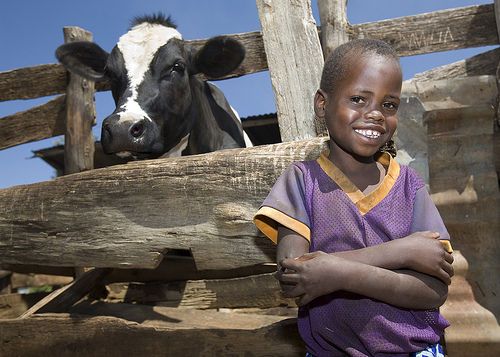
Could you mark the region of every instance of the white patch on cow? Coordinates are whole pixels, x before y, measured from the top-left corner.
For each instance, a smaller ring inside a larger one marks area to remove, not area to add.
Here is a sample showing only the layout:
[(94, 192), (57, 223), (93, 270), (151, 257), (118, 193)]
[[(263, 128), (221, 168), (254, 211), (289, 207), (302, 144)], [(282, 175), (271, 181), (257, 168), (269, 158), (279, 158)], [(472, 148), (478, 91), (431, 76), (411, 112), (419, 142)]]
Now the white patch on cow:
[(122, 107), (123, 111), (118, 114), (120, 118), (120, 122), (134, 121), (142, 119), (152, 121), (150, 117), (147, 114), (140, 106), (136, 99), (130, 96)]
[(152, 60), (155, 54), (161, 46), (167, 43), (170, 39), (175, 38), (182, 40), (182, 36), (176, 29), (156, 24), (143, 23), (134, 27), (128, 32), (121, 37), (117, 45), (123, 56), (129, 80), (131, 95), (122, 107), (123, 111), (120, 114), (121, 121), (143, 118), (151, 120), (137, 102), (138, 94), (138, 87), (142, 82)]
[(161, 158), (165, 158), (178, 157), (182, 156), (182, 153), (186, 148), (187, 147), (190, 134), (187, 134), (176, 146), (166, 153), (159, 157)]
[(128, 32), (121, 37), (117, 45), (123, 55), (127, 72), (129, 76), (132, 89), (134, 89), (141, 83), (148, 68), (155, 54), (159, 48), (167, 43), (170, 39), (175, 38), (182, 40), (182, 36), (176, 29), (156, 24), (143, 23), (134, 27)]
[[(251, 140), (245, 130), (243, 130), (243, 136), (246, 147), (253, 147), (253, 144)], [(240, 122), (241, 124), (241, 119), (238, 112), (231, 106), (230, 107), (236, 117)]]

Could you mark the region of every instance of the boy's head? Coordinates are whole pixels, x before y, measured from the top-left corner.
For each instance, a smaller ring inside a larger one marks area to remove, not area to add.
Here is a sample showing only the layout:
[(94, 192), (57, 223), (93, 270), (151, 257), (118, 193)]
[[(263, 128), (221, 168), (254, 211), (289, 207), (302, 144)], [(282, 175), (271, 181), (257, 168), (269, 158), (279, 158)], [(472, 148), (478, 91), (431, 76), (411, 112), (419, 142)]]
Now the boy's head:
[(378, 55), (386, 59), (394, 64), (402, 71), (398, 56), (394, 48), (389, 45), (385, 42), (375, 39), (357, 39), (346, 43), (336, 48), (326, 59), (323, 70), (320, 84), (320, 88), (328, 94), (331, 94), (335, 87), (336, 82), (344, 77), (350, 63), (352, 63), (352, 59), (374, 55)]
[(392, 138), (397, 126), (397, 109), (399, 105), (402, 82), (402, 71), (397, 54), (392, 47), (380, 40), (368, 39), (358, 39), (337, 47), (326, 60), (320, 85), (320, 89), (316, 92), (314, 107), (318, 117), (324, 118), (330, 134), (330, 145), (331, 155), (335, 155), (339, 158), (346, 154), (351, 157), (366, 158), (371, 157)]

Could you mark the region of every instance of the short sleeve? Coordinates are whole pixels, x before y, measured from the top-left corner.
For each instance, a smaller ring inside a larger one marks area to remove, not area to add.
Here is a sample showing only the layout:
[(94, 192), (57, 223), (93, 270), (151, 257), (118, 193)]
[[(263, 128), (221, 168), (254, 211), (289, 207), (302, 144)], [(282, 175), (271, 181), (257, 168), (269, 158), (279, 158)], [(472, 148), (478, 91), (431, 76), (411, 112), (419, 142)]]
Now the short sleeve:
[(450, 240), (450, 236), (446, 228), (439, 212), (427, 190), (424, 186), (417, 191), (414, 203), (413, 216), (412, 218), (411, 233), (422, 231), (431, 231), (440, 233), (439, 240), (443, 242), (448, 251), (452, 252)]
[(305, 191), (303, 173), (297, 165), (291, 164), (283, 173), (276, 182), (271, 191), (254, 217), (254, 222), (261, 232), (276, 243), (277, 241), (277, 231), (279, 226), (282, 225), (294, 231), (303, 236), (310, 241), (310, 221), (307, 213), (305, 199)]

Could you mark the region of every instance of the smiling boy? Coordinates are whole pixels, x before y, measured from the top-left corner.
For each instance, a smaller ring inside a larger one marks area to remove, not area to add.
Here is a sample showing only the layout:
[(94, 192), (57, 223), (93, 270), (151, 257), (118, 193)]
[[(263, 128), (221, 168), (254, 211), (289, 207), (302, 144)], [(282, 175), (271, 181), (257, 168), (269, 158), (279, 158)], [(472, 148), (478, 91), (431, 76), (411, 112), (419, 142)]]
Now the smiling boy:
[(395, 134), (402, 82), (402, 72), (396, 52), (383, 41), (366, 39), (352, 41), (336, 49), (325, 62), (320, 87), (314, 98), (314, 108), (318, 117), (325, 119), (330, 134), (329, 149), (318, 160), (293, 163), (280, 177), (254, 218), (258, 228), (277, 244), (277, 277), (282, 287), (282, 296), (295, 298), (299, 307), (298, 326), (309, 356), (397, 356), (442, 355), (438, 342), (448, 323), (438, 312), (438, 307), (444, 303), (453, 272), (449, 234), (421, 179), (413, 169), (396, 163), (390, 155), (379, 151)]

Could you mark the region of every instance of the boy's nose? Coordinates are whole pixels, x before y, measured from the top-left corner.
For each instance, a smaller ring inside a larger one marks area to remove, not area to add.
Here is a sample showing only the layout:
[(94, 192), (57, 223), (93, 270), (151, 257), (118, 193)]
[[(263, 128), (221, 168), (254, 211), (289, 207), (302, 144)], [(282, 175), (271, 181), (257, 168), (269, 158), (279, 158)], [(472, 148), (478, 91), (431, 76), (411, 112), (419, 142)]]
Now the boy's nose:
[(377, 109), (371, 109), (365, 113), (365, 118), (377, 121), (380, 121), (385, 119), (381, 111)]

